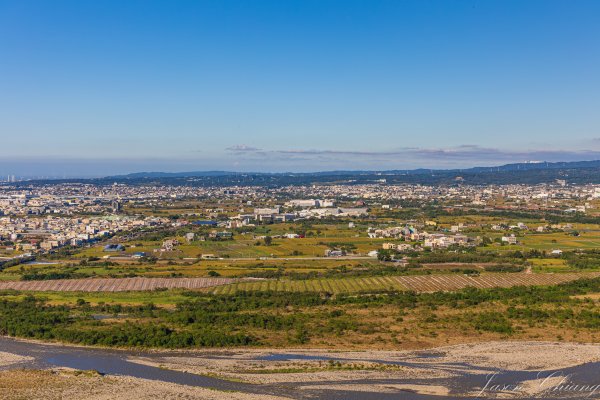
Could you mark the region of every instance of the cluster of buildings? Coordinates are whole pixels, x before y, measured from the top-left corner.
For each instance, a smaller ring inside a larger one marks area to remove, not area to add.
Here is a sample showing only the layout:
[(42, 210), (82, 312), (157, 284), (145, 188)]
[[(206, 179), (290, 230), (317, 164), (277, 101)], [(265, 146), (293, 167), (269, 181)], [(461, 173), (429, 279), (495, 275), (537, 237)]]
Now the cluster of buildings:
[[(453, 186), (393, 185), (378, 182), (367, 184), (327, 184), (268, 188), (260, 186), (205, 187), (160, 185), (156, 186), (132, 186), (123, 184), (101, 185), (77, 183), (68, 183), (26, 186), (22, 183), (5, 183), (0, 185), (0, 213), (7, 215), (41, 215), (50, 214), (73, 215), (94, 213), (98, 214), (119, 212), (125, 203), (130, 210), (139, 207), (168, 206), (179, 200), (209, 200), (218, 203), (236, 203), (242, 206), (252, 206), (257, 219), (288, 220), (293, 217), (304, 218), (316, 218), (334, 215), (363, 215), (367, 207), (388, 210), (400, 208), (403, 203), (417, 201), (422, 204), (443, 204), (450, 207), (473, 207), (491, 210), (549, 210), (579, 213), (586, 213), (594, 209), (594, 202), (600, 199), (600, 185), (569, 185), (564, 182), (535, 185), (499, 185), (473, 186), (457, 184)], [(216, 206), (212, 214), (218, 214), (218, 210), (228, 212), (225, 208)], [(240, 212), (245, 218), (249, 215), (244, 212)], [(278, 207), (273, 204), (284, 204)]]
[(113, 235), (118, 232), (129, 231), (137, 228), (161, 226), (170, 223), (168, 219), (153, 217), (137, 217), (113, 216), (78, 218), (57, 216), (48, 216), (32, 218), (22, 217), (11, 217), (5, 216), (0, 218), (0, 241), (7, 242), (4, 250), (16, 250), (33, 253), (40, 252), (48, 252), (64, 246), (82, 246)]
[[(529, 185), (501, 185), (471, 186), (458, 184), (440, 187), (420, 185), (388, 185), (384, 180), (368, 184), (327, 184), (268, 188), (260, 186), (205, 187), (185, 186), (133, 186), (122, 184), (102, 185), (71, 183), (28, 185), (22, 182), (7, 182), (0, 185), (0, 239), (7, 247), (25, 252), (48, 252), (66, 245), (82, 246), (120, 232), (155, 226), (181, 226), (190, 223), (214, 228), (200, 239), (230, 240), (232, 233), (226, 230), (262, 224), (317, 219), (377, 216), (376, 218), (388, 216), (392, 219), (396, 210), (417, 205), (432, 205), (449, 210), (459, 210), (463, 207), (475, 208), (483, 211), (506, 210), (546, 210), (555, 212), (597, 214), (596, 208), (600, 203), (600, 185), (569, 185), (564, 180), (551, 184)], [(462, 233), (469, 225), (457, 224), (441, 231), (433, 221), (415, 222), (404, 226), (369, 228), (367, 233), (370, 238), (391, 239), (383, 248), (400, 251), (423, 248), (446, 248), (454, 245), (469, 246), (477, 244), (478, 240)], [(504, 232), (501, 242), (516, 245), (518, 231), (544, 232), (548, 230), (572, 230), (571, 224), (543, 225), (531, 227), (522, 222), (515, 225), (493, 224), (484, 228)], [(190, 210), (176, 218), (168, 218), (168, 213), (152, 214), (152, 210), (176, 209), (183, 201)], [(163, 243), (163, 251), (176, 247), (175, 243)], [(196, 240), (193, 236), (185, 239), (189, 242)], [(392, 240), (400, 240), (403, 244), (394, 244)]]
[[(436, 233), (420, 232), (412, 226), (408, 225), (404, 227), (397, 227), (382, 229), (377, 229), (369, 228), (368, 233), (369, 237), (374, 238), (387, 238), (405, 241), (407, 243), (395, 243), (391, 242), (382, 244), (383, 250), (392, 250), (400, 252), (411, 251), (415, 250), (419, 251), (425, 248), (430, 248), (434, 249), (441, 248), (446, 248), (453, 245), (464, 246), (474, 246), (478, 244), (479, 240), (465, 235), (459, 234), (448, 235), (443, 233)], [(415, 245), (407, 242), (417, 243)]]
[(368, 209), (365, 207), (322, 207), (316, 206), (313, 208), (308, 207), (297, 210), (290, 209), (289, 202), (287, 208), (277, 205), (272, 207), (262, 208), (258, 207), (254, 209), (252, 213), (241, 213), (235, 216), (231, 217), (227, 227), (234, 228), (245, 226), (249, 226), (262, 223), (272, 223), (289, 222), (301, 219), (307, 219), (314, 218), (318, 219), (332, 217), (359, 217), (368, 215)]
[(280, 191), (289, 195), (305, 198), (331, 198), (342, 200), (364, 199), (368, 201), (382, 201), (382, 208), (392, 208), (392, 204), (399, 200), (441, 201), (461, 206), (518, 207), (545, 208), (566, 210), (573, 209), (579, 212), (585, 212), (590, 206), (587, 202), (600, 199), (600, 185), (567, 185), (565, 181), (551, 184), (527, 185), (497, 185), (475, 186), (466, 185), (446, 186), (434, 186), (403, 184), (399, 185), (389, 185), (380, 183), (356, 185), (333, 185), (301, 186), (280, 188)]
[(439, 233), (435, 233), (426, 235), (423, 243), (423, 247), (428, 248), (447, 248), (454, 245), (463, 246), (476, 246), (479, 242), (478, 240), (461, 234), (449, 235)]

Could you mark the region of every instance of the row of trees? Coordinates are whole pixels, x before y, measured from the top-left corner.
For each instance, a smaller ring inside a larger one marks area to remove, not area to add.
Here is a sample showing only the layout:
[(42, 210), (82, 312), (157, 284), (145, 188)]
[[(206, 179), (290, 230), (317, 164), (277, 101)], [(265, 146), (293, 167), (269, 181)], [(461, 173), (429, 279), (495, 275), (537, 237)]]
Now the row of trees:
[[(248, 345), (260, 345), (270, 338), (277, 337), (276, 343), (281, 343), (281, 336), (291, 344), (310, 342), (314, 338), (323, 338), (354, 332), (359, 335), (375, 335), (384, 327), (381, 323), (364, 319), (364, 310), (380, 311), (384, 305), (389, 310), (423, 316), (423, 323), (437, 326), (469, 326), (475, 330), (511, 335), (526, 326), (564, 327), (593, 330), (600, 328), (600, 313), (594, 303), (575, 296), (588, 293), (600, 293), (600, 278), (577, 281), (551, 287), (523, 287), (480, 289), (470, 288), (454, 292), (421, 293), (385, 291), (361, 295), (347, 294), (272, 292), (240, 292), (230, 295), (216, 295), (195, 291), (183, 292), (187, 299), (177, 304), (174, 309), (159, 308), (150, 303), (136, 306), (113, 304), (91, 305), (82, 298), (70, 306), (49, 304), (43, 299), (30, 296), (19, 298), (14, 296), (15, 292), (0, 294), (0, 334), (48, 340), (59, 340), (89, 345), (179, 348)], [(124, 321), (98, 319), (98, 315), (127, 317)], [(438, 312), (449, 308), (451, 312)]]

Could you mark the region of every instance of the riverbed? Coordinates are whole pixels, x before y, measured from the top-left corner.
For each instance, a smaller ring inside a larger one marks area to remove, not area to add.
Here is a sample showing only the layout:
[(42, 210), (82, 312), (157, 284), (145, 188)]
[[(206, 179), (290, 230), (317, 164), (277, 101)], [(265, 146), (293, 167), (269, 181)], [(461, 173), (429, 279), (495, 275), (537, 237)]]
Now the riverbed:
[[(67, 369), (98, 372), (100, 376), (127, 378), (147, 382), (163, 382), (174, 387), (210, 389), (216, 393), (235, 393), (266, 398), (321, 399), (372, 399), (441, 400), (471, 398), (549, 398), (553, 399), (600, 398), (600, 375), (600, 351), (597, 345), (581, 344), (521, 342), (498, 342), (453, 346), (425, 351), (375, 351), (353, 352), (298, 349), (286, 350), (238, 349), (195, 351), (138, 351), (91, 348), (40, 343), (0, 337), (0, 370), (46, 370)], [(2, 355), (11, 362), (2, 363)]]

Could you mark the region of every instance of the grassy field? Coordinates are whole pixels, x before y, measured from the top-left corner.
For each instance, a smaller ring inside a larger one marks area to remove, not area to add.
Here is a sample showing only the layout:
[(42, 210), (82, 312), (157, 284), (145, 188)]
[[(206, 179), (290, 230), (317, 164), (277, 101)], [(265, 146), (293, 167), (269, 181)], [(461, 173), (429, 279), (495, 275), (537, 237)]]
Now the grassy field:
[(597, 230), (593, 231), (580, 231), (580, 236), (576, 237), (563, 232), (539, 234), (530, 234), (521, 238), (521, 240), (523, 247), (541, 250), (548, 250), (559, 249), (563, 250), (578, 249), (587, 249), (600, 248), (600, 231)]
[(232, 259), (171, 262), (167, 260), (161, 260), (154, 264), (142, 263), (129, 260), (111, 260), (116, 265), (103, 266), (101, 261), (83, 266), (66, 259), (55, 265), (19, 265), (5, 269), (0, 274), (0, 281), (13, 280), (19, 280), (23, 274), (32, 273), (40, 273), (63, 272), (67, 270), (72, 270), (77, 273), (100, 277), (117, 277), (131, 274), (148, 277), (170, 277), (175, 276), (198, 277), (208, 277), (211, 270), (217, 272), (220, 276), (229, 277), (241, 276), (256, 272), (275, 271), (282, 269), (288, 272), (309, 273), (309, 272), (324, 273), (329, 270), (343, 268), (351, 270), (357, 268), (368, 269), (382, 265), (377, 259), (369, 260), (354, 260), (330, 258), (306, 259), (296, 257), (288, 259), (269, 258), (265, 260), (253, 259), (240, 260)]
[[(287, 223), (257, 227), (254, 232), (246, 234), (236, 234), (233, 241), (194, 241), (188, 244), (183, 237), (178, 237), (182, 245), (177, 247), (177, 251), (170, 254), (161, 256), (153, 251), (160, 248), (162, 241), (151, 241), (135, 240), (123, 243), (127, 248), (125, 254), (130, 254), (141, 251), (165, 258), (180, 259), (198, 257), (204, 254), (213, 254), (218, 257), (240, 258), (281, 257), (288, 257), (296, 255), (313, 257), (322, 256), (326, 249), (343, 245), (350, 245), (357, 254), (364, 254), (380, 248), (383, 243), (396, 240), (390, 239), (370, 239), (365, 231), (368, 226), (401, 226), (406, 223), (399, 221), (377, 221), (372, 224), (358, 223), (355, 228), (348, 228), (347, 224), (317, 224), (308, 229), (297, 224)], [(550, 250), (559, 248), (564, 250), (575, 249), (587, 249), (600, 247), (600, 226), (592, 224), (573, 224), (573, 229), (565, 232), (550, 232), (540, 233), (520, 231), (515, 232), (519, 239), (520, 244), (510, 248), (527, 249)], [(460, 223), (465, 224), (465, 232), (470, 236), (486, 236), (495, 239), (508, 233), (489, 229), (490, 224), (511, 223), (523, 222), (532, 228), (547, 224), (539, 220), (517, 219), (513, 220), (497, 217), (475, 216), (442, 216), (435, 219), (438, 224), (437, 229), (443, 230)], [(273, 239), (272, 245), (267, 246), (261, 241), (253, 238), (253, 236), (274, 236), (296, 232), (310, 233), (313, 235), (298, 239)], [(77, 258), (106, 256), (100, 245), (91, 248), (83, 249), (76, 255)], [(432, 227), (422, 228), (431, 233), (437, 230)], [(580, 237), (573, 236), (570, 231), (579, 231)]]
[(528, 260), (532, 265), (533, 271), (538, 272), (563, 272), (570, 269), (566, 262), (567, 261), (563, 259), (551, 258), (546, 258), (542, 259), (532, 259)]
[[(367, 219), (352, 219), (356, 226), (349, 228), (347, 219), (338, 223), (316, 221), (264, 225), (248, 228), (246, 235), (236, 231), (233, 240), (223, 241), (197, 240), (187, 243), (184, 239), (183, 232), (191, 230), (198, 234), (205, 234), (213, 229), (188, 226), (165, 236), (165, 238), (178, 238), (182, 244), (170, 252), (159, 252), (163, 240), (147, 240), (143, 238), (161, 238), (160, 231), (146, 234), (141, 238), (120, 241), (117, 237), (110, 240), (124, 244), (127, 250), (122, 253), (107, 253), (103, 251), (104, 242), (88, 248), (76, 249), (73, 254), (58, 260), (56, 265), (20, 265), (7, 268), (0, 272), (0, 280), (19, 280), (28, 274), (47, 274), (68, 272), (74, 277), (120, 277), (133, 276), (156, 277), (204, 277), (217, 274), (224, 277), (239, 277), (251, 275), (262, 277), (282, 269), (285, 274), (302, 273), (315, 273), (326, 276), (331, 270), (346, 271), (381, 269), (385, 265), (375, 259), (349, 260), (322, 257), (326, 250), (344, 247), (356, 255), (364, 255), (373, 250), (381, 249), (383, 243), (401, 241), (388, 238), (372, 239), (367, 236), (367, 227), (392, 227), (405, 225), (408, 221), (385, 216), (380, 209), (374, 208), (375, 212)], [(515, 231), (519, 241), (519, 245), (501, 246), (498, 242), (474, 249), (479, 253), (493, 252), (501, 255), (516, 251), (540, 250), (547, 251), (558, 249), (565, 251), (600, 249), (600, 225), (575, 223), (566, 231), (542, 233)], [(431, 219), (438, 223), (438, 228), (427, 226), (418, 229), (430, 232), (445, 231), (452, 225), (465, 224), (464, 233), (474, 238), (485, 237), (496, 240), (510, 232), (491, 230), (491, 224), (516, 224), (522, 221), (531, 228), (548, 224), (541, 220), (478, 215), (441, 215)], [(179, 214), (202, 212), (199, 208), (224, 207), (229, 214), (235, 213), (240, 204), (210, 204), (210, 200), (188, 201), (166, 209), (168, 213)], [(541, 259), (529, 259), (534, 272), (555, 272), (576, 271), (572, 265), (548, 257)], [(298, 239), (276, 238), (269, 247), (257, 237), (282, 235), (287, 233), (304, 233), (307, 237)], [(140, 250), (157, 259), (156, 262), (141, 262), (127, 257)], [(200, 259), (202, 255), (213, 254), (217, 259)], [(428, 218), (422, 216), (422, 220), (415, 221), (415, 227)], [(581, 236), (573, 236), (572, 230), (577, 230)], [(411, 261), (418, 262), (419, 257), (413, 257)], [(375, 283), (367, 281), (365, 285)]]
[[(267, 246), (261, 241), (239, 235), (234, 240), (222, 241), (197, 241), (187, 244), (183, 238), (178, 238), (183, 245), (177, 246), (177, 251), (169, 255), (176, 260), (188, 257), (199, 257), (203, 254), (213, 254), (218, 257), (242, 258), (279, 257), (289, 257), (298, 254), (303, 256), (318, 257), (323, 256), (326, 249), (339, 244), (352, 244), (355, 248), (355, 252), (365, 254), (374, 249), (381, 248), (382, 244), (390, 239), (371, 239), (367, 237), (353, 237), (343, 236), (315, 237), (296, 239), (274, 239), (271, 245)], [(130, 255), (137, 252), (145, 252), (150, 255), (162, 257), (160, 253), (155, 253), (154, 249), (160, 249), (162, 242), (158, 241), (135, 241), (135, 247), (131, 247), (132, 242), (123, 253), (105, 253), (101, 245), (84, 249), (77, 254), (77, 258), (98, 257), (109, 255), (116, 256), (120, 254)]]

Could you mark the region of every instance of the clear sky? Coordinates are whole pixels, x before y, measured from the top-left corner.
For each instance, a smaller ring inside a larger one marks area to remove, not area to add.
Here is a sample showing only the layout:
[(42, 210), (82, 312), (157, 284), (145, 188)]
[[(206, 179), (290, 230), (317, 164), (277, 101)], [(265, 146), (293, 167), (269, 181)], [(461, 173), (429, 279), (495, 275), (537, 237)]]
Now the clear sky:
[(316, 170), (462, 167), (532, 160), (562, 161), (600, 158), (600, 1), (417, 0), (413, 1), (340, 0), (266, 1), (175, 1), (0, 0), (0, 174), (97, 175), (148, 170), (312, 171)]

